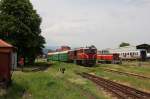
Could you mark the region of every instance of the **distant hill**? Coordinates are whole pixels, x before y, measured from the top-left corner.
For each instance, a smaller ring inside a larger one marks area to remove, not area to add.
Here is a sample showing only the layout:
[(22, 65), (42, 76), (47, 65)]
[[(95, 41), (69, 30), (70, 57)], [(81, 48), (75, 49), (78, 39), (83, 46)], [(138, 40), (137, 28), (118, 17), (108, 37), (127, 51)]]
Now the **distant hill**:
[(48, 49), (55, 50), (60, 47), (58, 46), (47, 46), (44, 48)]
[(49, 52), (47, 51), (54, 51), (58, 48), (60, 47), (56, 46), (47, 46), (43, 49), (43, 53), (46, 54)]

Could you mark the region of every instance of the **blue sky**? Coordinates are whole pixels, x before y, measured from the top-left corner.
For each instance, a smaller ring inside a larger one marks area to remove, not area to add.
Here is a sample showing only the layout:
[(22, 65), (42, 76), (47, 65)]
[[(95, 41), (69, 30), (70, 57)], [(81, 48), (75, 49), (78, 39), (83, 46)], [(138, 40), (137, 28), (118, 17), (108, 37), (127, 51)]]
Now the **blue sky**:
[(47, 46), (55, 46), (68, 45), (74, 47), (90, 45), (95, 45), (98, 49), (116, 47), (122, 42), (128, 42), (134, 45), (142, 43), (150, 43), (150, 0), (31, 0), (35, 8), (42, 18), (43, 21), (41, 27), (42, 31), (42, 35), (46, 38)]

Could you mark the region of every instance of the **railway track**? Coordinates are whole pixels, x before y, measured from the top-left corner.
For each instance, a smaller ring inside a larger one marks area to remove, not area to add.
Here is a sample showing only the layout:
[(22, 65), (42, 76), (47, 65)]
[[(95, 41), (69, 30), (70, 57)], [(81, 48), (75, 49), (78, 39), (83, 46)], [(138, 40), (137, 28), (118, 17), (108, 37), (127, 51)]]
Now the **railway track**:
[(150, 81), (150, 77), (145, 76), (133, 73), (126, 72), (118, 71), (116, 70), (103, 68), (104, 71), (113, 72), (126, 75), (131, 76), (137, 77), (140, 78), (149, 79)]
[(80, 73), (78, 74), (85, 78), (90, 80), (100, 86), (106, 90), (110, 92), (114, 95), (119, 99), (150, 99), (150, 93), (145, 92), (138, 90), (134, 88), (129, 87), (115, 82), (105, 79), (104, 78), (93, 75), (83, 72), (84, 73)]

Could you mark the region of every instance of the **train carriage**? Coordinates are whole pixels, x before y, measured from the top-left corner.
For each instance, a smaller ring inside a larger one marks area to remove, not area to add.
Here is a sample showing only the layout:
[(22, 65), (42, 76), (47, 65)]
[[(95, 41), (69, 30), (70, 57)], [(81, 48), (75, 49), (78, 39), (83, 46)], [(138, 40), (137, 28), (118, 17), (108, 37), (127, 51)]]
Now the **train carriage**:
[(68, 60), (68, 51), (61, 51), (63, 52), (58, 52), (48, 53), (48, 57), (47, 61), (58, 61), (67, 62)]
[(130, 51), (122, 52), (117, 53), (119, 54), (121, 59), (124, 60), (146, 60), (146, 51), (144, 50), (138, 50), (134, 51)]
[(124, 46), (126, 47), (121, 47), (114, 49), (106, 49), (107, 52), (112, 54), (116, 53), (120, 55), (118, 56), (123, 60), (140, 60), (145, 61), (147, 57), (147, 51), (144, 49), (137, 49), (136, 46)]
[(62, 51), (64, 52), (59, 52), (58, 57), (59, 61), (66, 62), (68, 62), (68, 51)]

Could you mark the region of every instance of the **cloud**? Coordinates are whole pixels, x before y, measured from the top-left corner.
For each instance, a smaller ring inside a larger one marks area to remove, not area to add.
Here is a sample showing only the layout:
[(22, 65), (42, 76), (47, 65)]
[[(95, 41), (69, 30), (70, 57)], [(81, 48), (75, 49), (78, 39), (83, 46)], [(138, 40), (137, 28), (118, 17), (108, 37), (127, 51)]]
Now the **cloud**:
[(47, 45), (53, 46), (64, 45), (78, 46), (95, 45), (99, 48), (103, 48), (114, 47), (118, 46), (119, 43), (124, 41), (127, 42), (134, 44), (145, 43), (150, 43), (149, 39), (150, 35), (150, 27), (149, 29), (150, 23), (150, 12), (149, 14), (150, 8), (150, 0), (31, 0), (35, 8), (42, 17), (43, 21), (42, 24), (42, 35), (46, 38), (47, 42)]

